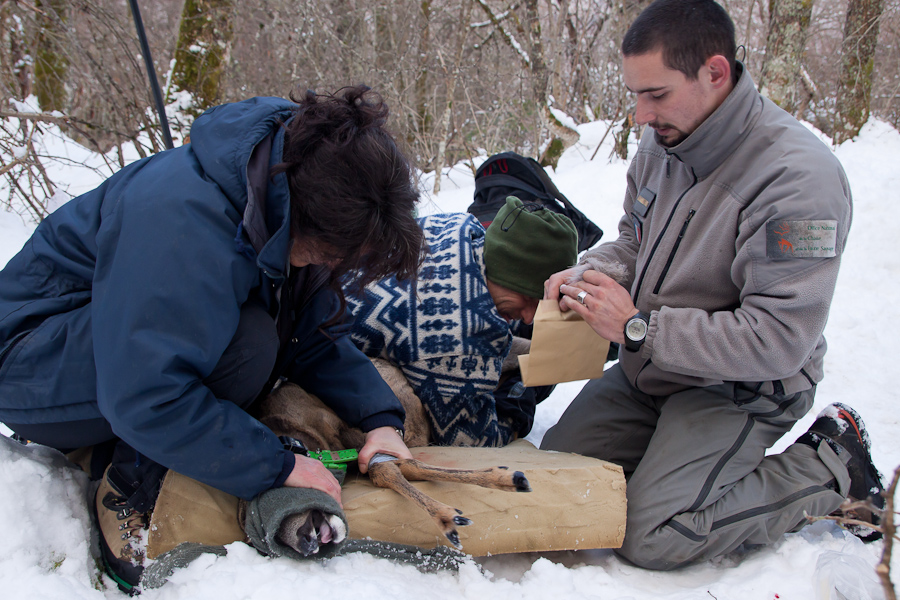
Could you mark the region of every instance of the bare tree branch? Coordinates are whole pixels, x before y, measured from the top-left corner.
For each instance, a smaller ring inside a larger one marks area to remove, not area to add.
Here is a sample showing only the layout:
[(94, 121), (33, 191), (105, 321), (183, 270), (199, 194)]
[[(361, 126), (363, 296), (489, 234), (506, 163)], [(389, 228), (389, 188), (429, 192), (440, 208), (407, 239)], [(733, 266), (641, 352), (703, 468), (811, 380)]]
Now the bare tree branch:
[(887, 600), (896, 600), (896, 593), (892, 582), (890, 573), (893, 541), (896, 536), (896, 526), (894, 518), (894, 511), (895, 495), (900, 475), (900, 465), (894, 471), (891, 484), (884, 493), (885, 503), (883, 515), (889, 518), (882, 518), (882, 523), (884, 538), (884, 546), (880, 563), (876, 567), (876, 573), (879, 577)]
[(522, 61), (525, 67), (530, 68), (532, 64), (532, 60), (512, 33), (511, 34), (502, 22), (513, 14), (512, 9), (508, 9), (500, 15), (496, 15), (493, 11), (487, 4), (485, 0), (474, 0), (487, 14), (490, 21), (501, 34), (504, 40), (514, 51)]
[[(899, 539), (896, 529), (894, 504), (896, 491), (900, 477), (900, 466), (898, 466), (893, 475), (891, 483), (882, 495), (885, 502), (883, 510), (875, 507), (871, 500), (859, 501), (851, 501), (847, 498), (839, 508), (843, 515), (815, 516), (806, 515), (807, 520), (811, 522), (824, 520), (833, 521), (843, 526), (851, 526), (864, 527), (882, 533), (884, 546), (881, 560), (875, 570), (884, 591), (886, 600), (896, 600), (896, 593), (891, 580), (890, 566), (894, 539)], [(846, 516), (857, 513), (861, 510), (880, 515), (881, 524), (877, 526), (870, 522)]]

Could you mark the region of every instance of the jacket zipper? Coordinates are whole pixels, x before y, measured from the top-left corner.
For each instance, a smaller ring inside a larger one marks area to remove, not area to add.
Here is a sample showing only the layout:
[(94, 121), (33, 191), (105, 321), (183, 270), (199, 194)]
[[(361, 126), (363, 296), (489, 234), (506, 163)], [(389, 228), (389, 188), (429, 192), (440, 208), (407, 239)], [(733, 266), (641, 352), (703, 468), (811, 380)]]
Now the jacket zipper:
[(637, 304), (644, 278), (656, 252), (684, 196), (696, 185), (698, 178), (691, 168), (693, 180), (689, 187), (679, 196), (672, 209), (665, 225), (656, 240), (645, 262), (633, 295), (633, 302), (637, 307)]
[[(292, 329), (295, 324), (296, 318), (296, 311), (302, 311), (308, 304), (312, 298), (326, 283), (330, 274), (329, 270), (321, 269), (313, 275), (304, 288), (298, 307), (292, 306), (294, 299), (290, 276), (285, 279), (284, 284), (287, 288), (281, 296), (286, 296), (279, 308), (279, 317), (282, 310), (291, 310)], [(299, 350), (293, 342), (295, 338), (292, 330), (283, 356), (279, 351), (274, 370), (266, 384), (257, 397), (257, 401), (266, 397), (272, 390), (285, 371), (287, 365), (293, 362)]]
[[(330, 277), (331, 271), (325, 269), (321, 269), (310, 279), (307, 286), (304, 286), (304, 293), (301, 297), (300, 303), (295, 309), (295, 311), (302, 311), (308, 304), (314, 295), (323, 287)], [(292, 320), (296, 320), (296, 312), (292, 316)]]
[(663, 270), (653, 290), (653, 294), (658, 294), (662, 284), (674, 259), (676, 253), (684, 237), (687, 228), (696, 211), (691, 209), (682, 227), (670, 253)]

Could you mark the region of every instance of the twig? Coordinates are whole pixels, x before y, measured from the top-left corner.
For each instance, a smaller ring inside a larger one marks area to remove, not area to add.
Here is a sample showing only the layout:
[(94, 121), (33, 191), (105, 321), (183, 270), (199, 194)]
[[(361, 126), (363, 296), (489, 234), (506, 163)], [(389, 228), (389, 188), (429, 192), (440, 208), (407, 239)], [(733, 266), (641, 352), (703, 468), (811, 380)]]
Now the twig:
[(852, 525), (861, 526), (883, 533), (885, 532), (882, 527), (869, 522), (850, 518), (845, 516), (830, 515), (826, 516), (808, 516), (806, 517), (809, 522), (814, 522), (824, 520), (830, 520), (842, 525)]
[(131, 139), (132, 134), (107, 127), (101, 126), (70, 115), (56, 115), (44, 112), (38, 113), (34, 113), (15, 111), (0, 109), (0, 118), (15, 118), (26, 121), (54, 123), (63, 126), (63, 125), (71, 128), (93, 144), (99, 154), (104, 153), (100, 145), (84, 128), (90, 128), (123, 137)]
[(891, 484), (884, 493), (885, 505), (883, 515), (888, 515), (887, 519), (882, 518), (882, 525), (884, 536), (884, 544), (881, 561), (876, 567), (876, 573), (881, 581), (886, 600), (896, 600), (896, 593), (890, 577), (890, 569), (893, 539), (896, 534), (896, 526), (894, 520), (894, 498), (900, 472), (900, 465), (894, 471)]
[(27, 162), (24, 158), (16, 158), (11, 162), (7, 164), (0, 167), (0, 176), (2, 176), (11, 170), (18, 165), (23, 164)]
[(882, 527), (871, 522), (855, 518), (847, 515), (854, 514), (858, 514), (860, 509), (874, 514), (881, 518), (884, 523), (884, 514), (891, 514), (885, 509), (879, 509), (869, 500), (851, 501), (849, 498), (844, 500), (838, 508), (842, 514), (835, 514), (824, 516), (815, 516), (805, 515), (806, 519), (810, 522), (825, 520), (833, 521), (841, 525), (852, 525), (864, 527), (884, 534), (886, 533)]
[(36, 113), (13, 111), (4, 110), (0, 109), (0, 117), (11, 118), (16, 118), (24, 120), (28, 120), (55, 123), (67, 123), (70, 121), (70, 117), (62, 115), (58, 116), (47, 113)]
[[(519, 57), (525, 66), (530, 70), (532, 66), (532, 59), (515, 38), (515, 37), (501, 22), (507, 17), (503, 15), (497, 16), (484, 0), (475, 0), (478, 5), (485, 11), (489, 19), (497, 31), (501, 33), (505, 42)], [(512, 14), (511, 9), (508, 14)]]
[(16, 0), (16, 4), (34, 12), (42, 16), (47, 17), (47, 13), (43, 11), (39, 8), (29, 3), (22, 0)]
[(891, 483), (882, 495), (885, 502), (883, 509), (879, 509), (873, 505), (871, 501), (853, 501), (845, 500), (839, 508), (845, 513), (859, 509), (864, 509), (880, 515), (880, 525), (844, 516), (805, 516), (810, 522), (822, 520), (831, 520), (843, 525), (852, 525), (861, 526), (883, 533), (883, 548), (881, 562), (874, 568), (885, 594), (886, 600), (897, 600), (896, 593), (891, 579), (890, 568), (893, 540), (898, 537), (894, 520), (894, 497), (900, 475), (900, 466), (895, 469)]
[(609, 124), (605, 132), (590, 158), (591, 162), (594, 158), (611, 130), (616, 122), (616, 117), (618, 117), (618, 112), (614, 118), (610, 120)]

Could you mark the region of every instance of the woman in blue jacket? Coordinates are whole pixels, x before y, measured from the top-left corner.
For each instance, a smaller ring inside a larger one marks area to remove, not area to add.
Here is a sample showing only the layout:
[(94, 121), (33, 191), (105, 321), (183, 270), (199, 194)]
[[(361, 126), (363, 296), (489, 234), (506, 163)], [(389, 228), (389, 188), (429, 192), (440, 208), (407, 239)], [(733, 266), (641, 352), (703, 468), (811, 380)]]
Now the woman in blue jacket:
[[(116, 493), (109, 503), (131, 514), (146, 513), (153, 505), (162, 474), (169, 468), (244, 499), (277, 486), (311, 487), (340, 499), (340, 486), (318, 461), (296, 455), (244, 409), (284, 377), (320, 397), (345, 420), (369, 433), (359, 461), (363, 472), (374, 452), (409, 456), (398, 432), (403, 426), (403, 408), (369, 362), (347, 337), (346, 307), (338, 278), (351, 273), (361, 286), (389, 275), (413, 279), (423, 256), (423, 236), (413, 216), (418, 195), (409, 163), (384, 127), (389, 111), (379, 96), (362, 86), (323, 96), (308, 92), (295, 103), (275, 98), (257, 98), (210, 109), (193, 124), (190, 143), (136, 162), (50, 215), (0, 274), (0, 420), (23, 438), (65, 450), (118, 439), (106, 480)], [(98, 497), (98, 512), (113, 508)]]

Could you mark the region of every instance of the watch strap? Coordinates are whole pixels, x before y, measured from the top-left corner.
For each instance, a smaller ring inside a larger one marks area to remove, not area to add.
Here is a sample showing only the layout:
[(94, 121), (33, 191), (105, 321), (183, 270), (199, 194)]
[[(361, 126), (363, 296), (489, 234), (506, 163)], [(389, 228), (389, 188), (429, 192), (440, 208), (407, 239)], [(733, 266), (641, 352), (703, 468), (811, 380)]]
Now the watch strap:
[[(626, 349), (633, 352), (640, 350), (646, 338), (646, 334), (649, 327), (650, 314), (643, 312), (639, 312), (626, 321), (624, 334), (625, 345)], [(645, 335), (639, 340), (633, 340), (627, 334), (629, 326), (634, 320), (640, 320), (644, 322), (645, 326)]]
[(296, 454), (307, 456), (309, 455), (308, 449), (305, 446), (300, 440), (289, 436), (278, 436), (278, 437), (282, 444), (284, 449)]

